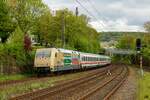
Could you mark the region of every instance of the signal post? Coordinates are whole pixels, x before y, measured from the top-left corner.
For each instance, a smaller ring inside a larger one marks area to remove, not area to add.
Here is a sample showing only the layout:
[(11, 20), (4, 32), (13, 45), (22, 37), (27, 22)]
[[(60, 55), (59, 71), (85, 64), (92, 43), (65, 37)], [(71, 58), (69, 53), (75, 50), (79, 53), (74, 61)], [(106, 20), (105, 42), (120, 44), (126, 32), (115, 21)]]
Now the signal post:
[(136, 38), (136, 46), (137, 54), (140, 56), (138, 56), (140, 59), (139, 58), (140, 62), (140, 68), (141, 76), (145, 75), (144, 74), (143, 69), (143, 59), (141, 49), (142, 49), (141, 40), (139, 37), (137, 40)]

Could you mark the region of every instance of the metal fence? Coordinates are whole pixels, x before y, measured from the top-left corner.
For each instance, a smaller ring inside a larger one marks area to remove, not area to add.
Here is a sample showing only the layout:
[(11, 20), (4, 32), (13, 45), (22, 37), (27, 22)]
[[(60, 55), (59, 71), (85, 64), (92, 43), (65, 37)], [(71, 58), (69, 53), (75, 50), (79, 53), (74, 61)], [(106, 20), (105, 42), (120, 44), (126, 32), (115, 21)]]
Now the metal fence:
[(7, 56), (2, 56), (1, 54), (0, 59), (0, 74), (10, 74), (19, 72), (19, 69), (16, 65), (16, 60), (14, 58)]

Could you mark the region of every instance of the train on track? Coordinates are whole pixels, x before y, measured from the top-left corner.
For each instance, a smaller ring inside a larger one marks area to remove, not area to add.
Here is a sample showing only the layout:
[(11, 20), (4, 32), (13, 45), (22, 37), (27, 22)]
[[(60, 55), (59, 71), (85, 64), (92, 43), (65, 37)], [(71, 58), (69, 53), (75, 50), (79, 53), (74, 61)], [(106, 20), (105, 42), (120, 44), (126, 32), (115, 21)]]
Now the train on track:
[(107, 56), (95, 54), (89, 53), (80, 52), (71, 50), (68, 50), (60, 48), (40, 48), (42, 49), (37, 49), (36, 52), (34, 63), (34, 68), (36, 68), (36, 70), (46, 70), (51, 72), (55, 72), (68, 70), (81, 69), (86, 69), (91, 68), (98, 67), (110, 64), (111, 62), (111, 58)]

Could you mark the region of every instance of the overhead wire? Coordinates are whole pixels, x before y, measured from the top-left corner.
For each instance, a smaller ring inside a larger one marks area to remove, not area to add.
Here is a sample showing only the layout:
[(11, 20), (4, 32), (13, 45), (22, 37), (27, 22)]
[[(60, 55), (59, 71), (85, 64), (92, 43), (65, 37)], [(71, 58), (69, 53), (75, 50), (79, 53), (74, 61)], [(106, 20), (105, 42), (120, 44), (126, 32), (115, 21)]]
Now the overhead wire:
[[(89, 4), (89, 6), (90, 4), (93, 9), (97, 14), (97, 15), (102, 17), (102, 15), (100, 11), (96, 8), (97, 7), (93, 5), (95, 4), (90, 0), (85, 0), (88, 1)], [(106, 17), (104, 17), (101, 19), (107, 22), (109, 19)], [(112, 29), (116, 29), (117, 28), (109, 27)], [(102, 23), (105, 28), (105, 25), (102, 21)]]
[[(95, 12), (96, 12), (98, 16), (102, 14), (98, 11), (100, 10), (97, 10), (97, 9), (91, 1), (92, 0), (85, 0), (88, 1), (89, 5), (91, 5), (91, 6)], [(105, 20), (104, 17), (103, 19)]]
[(87, 8), (81, 4), (82, 3), (77, 0), (75, 0), (87, 13), (92, 17), (97, 20), (98, 24), (99, 24), (103, 27), (105, 26), (101, 23), (99, 21), (88, 9), (87, 11)]

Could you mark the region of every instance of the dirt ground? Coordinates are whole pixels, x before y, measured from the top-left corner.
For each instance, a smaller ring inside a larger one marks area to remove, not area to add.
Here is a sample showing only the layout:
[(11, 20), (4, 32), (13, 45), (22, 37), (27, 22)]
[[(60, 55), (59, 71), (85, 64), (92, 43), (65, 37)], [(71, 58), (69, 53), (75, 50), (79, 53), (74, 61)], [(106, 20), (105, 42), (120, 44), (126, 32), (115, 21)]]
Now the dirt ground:
[(137, 69), (130, 66), (129, 69), (129, 75), (125, 82), (123, 84), (119, 89), (120, 90), (116, 90), (118, 91), (108, 100), (137, 100), (138, 95), (137, 97), (138, 87), (138, 76)]

